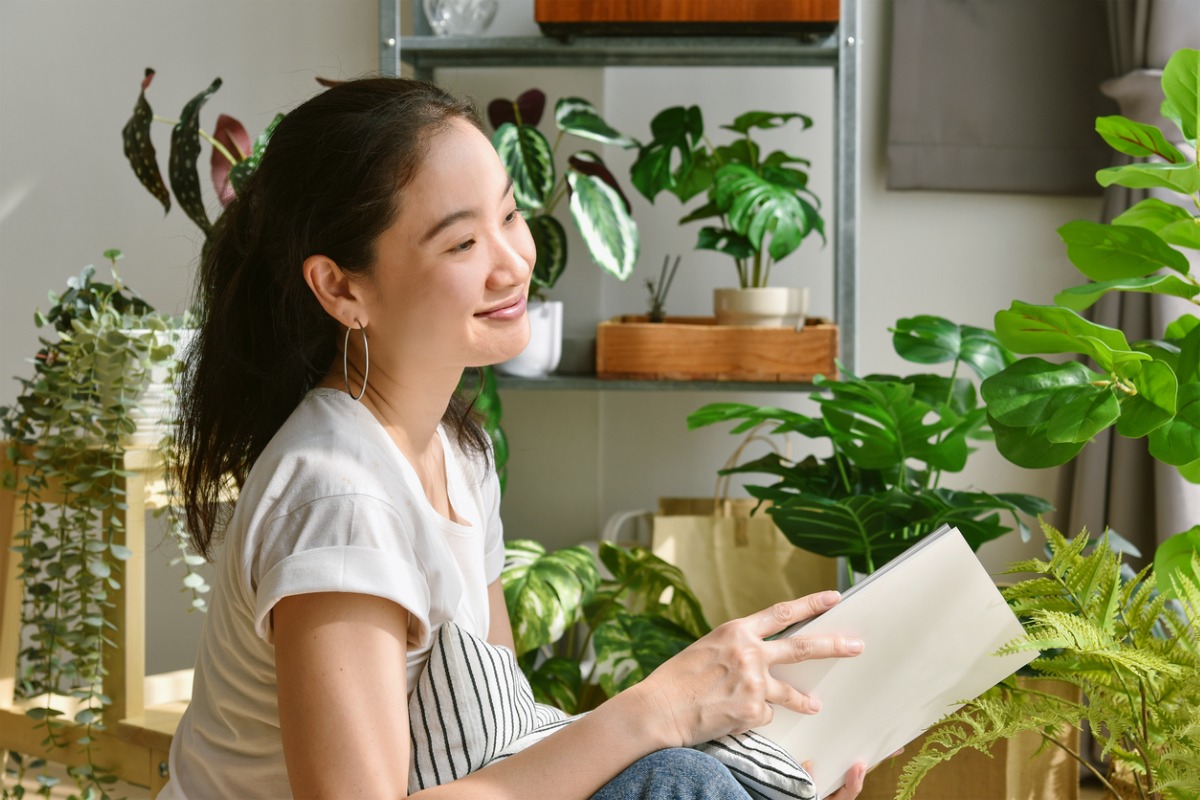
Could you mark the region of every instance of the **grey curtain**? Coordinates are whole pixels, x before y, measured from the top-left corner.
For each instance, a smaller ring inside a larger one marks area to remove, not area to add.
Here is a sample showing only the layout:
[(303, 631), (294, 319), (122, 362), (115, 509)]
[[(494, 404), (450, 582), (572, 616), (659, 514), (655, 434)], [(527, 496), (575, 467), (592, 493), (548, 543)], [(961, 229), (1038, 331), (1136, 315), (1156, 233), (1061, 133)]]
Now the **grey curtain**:
[[(1086, 529), (1097, 532), (1110, 527), (1137, 545), (1148, 561), (1159, 542), (1200, 522), (1200, 487), (1183, 480), (1175, 469), (1156, 463), (1147, 452), (1145, 440), (1129, 440), (1110, 430), (1088, 445), (1064, 471), (1057, 521), (1068, 535)], [(1174, 125), (1161, 118), (1161, 69), (1173, 52), (1183, 47), (1200, 47), (1200, 0), (1108, 0), (1110, 45), (1118, 76), (1102, 84), (1102, 90), (1117, 102), (1123, 116), (1159, 126), (1170, 138), (1180, 138)], [(1166, 324), (1188, 309), (1187, 303), (1178, 299), (1128, 293), (1113, 293), (1092, 309), (1092, 320), (1124, 330), (1131, 340), (1160, 336)], [(1109, 222), (1148, 193), (1111, 186), (1105, 193), (1103, 219)], [(1179, 202), (1177, 197), (1168, 193), (1151, 193), (1166, 202)], [(1194, 271), (1200, 266), (1195, 253), (1190, 254)], [(1180, 149), (1187, 148), (1180, 140), (1172, 142)]]
[(1115, 113), (1116, 105), (1099, 91), (1101, 82), (1116, 75), (1108, 45), (1105, 0), (893, 0), (893, 34), (890, 82), (887, 186), (892, 189), (927, 189), (1084, 195), (1101, 193), (1094, 179), (1095, 170), (1109, 165), (1111, 152), (1094, 133), (1094, 117)]

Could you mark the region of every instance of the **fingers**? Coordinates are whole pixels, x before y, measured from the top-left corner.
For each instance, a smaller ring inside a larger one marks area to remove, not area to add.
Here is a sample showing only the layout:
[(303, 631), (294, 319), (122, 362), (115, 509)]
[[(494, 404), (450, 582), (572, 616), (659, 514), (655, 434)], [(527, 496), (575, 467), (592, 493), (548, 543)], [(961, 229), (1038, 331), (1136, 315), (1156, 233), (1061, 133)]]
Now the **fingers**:
[(858, 656), (864, 649), (864, 642), (859, 638), (838, 634), (810, 636), (800, 635), (764, 642), (767, 662), (771, 664), (789, 664), (815, 659)]
[(836, 792), (827, 796), (826, 800), (854, 800), (860, 793), (863, 787), (867, 767), (864, 763), (860, 762), (853, 765), (846, 775), (844, 784)]
[(835, 591), (825, 591), (805, 596), (795, 600), (778, 603), (768, 608), (746, 617), (756, 635), (763, 638), (778, 633), (793, 624), (817, 616), (840, 602), (840, 594)]
[(819, 698), (802, 693), (785, 682), (772, 679), (768, 685), (765, 698), (768, 703), (784, 707), (802, 714), (815, 714), (821, 709), (821, 702)]

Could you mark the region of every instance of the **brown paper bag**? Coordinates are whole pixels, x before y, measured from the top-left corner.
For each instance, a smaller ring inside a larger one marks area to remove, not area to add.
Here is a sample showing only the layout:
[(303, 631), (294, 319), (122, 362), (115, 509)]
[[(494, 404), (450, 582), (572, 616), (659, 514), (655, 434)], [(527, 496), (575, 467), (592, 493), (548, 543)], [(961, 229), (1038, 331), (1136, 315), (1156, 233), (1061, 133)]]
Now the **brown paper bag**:
[(712, 626), (753, 613), (774, 603), (837, 587), (837, 561), (798, 549), (786, 539), (763, 508), (752, 516), (751, 512), (757, 501), (752, 499), (729, 499), (661, 498), (652, 526), (652, 553), (681, 569)]

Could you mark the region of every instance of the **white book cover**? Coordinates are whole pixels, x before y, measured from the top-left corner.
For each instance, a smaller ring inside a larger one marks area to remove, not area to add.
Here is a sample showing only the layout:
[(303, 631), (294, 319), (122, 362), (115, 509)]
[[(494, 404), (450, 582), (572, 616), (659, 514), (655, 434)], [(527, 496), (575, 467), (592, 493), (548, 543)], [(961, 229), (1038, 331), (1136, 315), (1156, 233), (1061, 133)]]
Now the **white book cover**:
[(1036, 658), (1036, 651), (996, 657), (995, 652), (1024, 631), (992, 580), (957, 528), (943, 527), (844, 593), (840, 603), (820, 616), (794, 626), (782, 635), (842, 634), (863, 639), (865, 652), (853, 658), (813, 660), (774, 668), (772, 672), (801, 691), (821, 699), (822, 707), (816, 715), (804, 715), (776, 706), (774, 720), (757, 731), (786, 748), (799, 762), (811, 761), (818, 793), (823, 797), (844, 784), (846, 772), (859, 760), (872, 767), (923, 733), (928, 728)]

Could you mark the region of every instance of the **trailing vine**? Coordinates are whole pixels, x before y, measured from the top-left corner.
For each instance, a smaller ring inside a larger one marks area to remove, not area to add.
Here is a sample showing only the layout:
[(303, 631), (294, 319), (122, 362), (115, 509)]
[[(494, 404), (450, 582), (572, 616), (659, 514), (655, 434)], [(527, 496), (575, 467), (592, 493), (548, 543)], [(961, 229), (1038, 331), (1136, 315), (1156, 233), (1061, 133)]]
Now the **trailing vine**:
[[(96, 282), (92, 265), (68, 281), (68, 290), (60, 296), (51, 293), (51, 312), (34, 314), (39, 327), (52, 324), (58, 339), (41, 338), (32, 379), (23, 379), (16, 405), (0, 409), (4, 435), (12, 442), (7, 455), (21, 476), (15, 486), (23, 524), (14, 539), (23, 591), (17, 696), (30, 701), (26, 713), (45, 733), (44, 744), (51, 748), (79, 747), (84, 763), (67, 768), (83, 800), (104, 800), (117, 777), (96, 762), (96, 735), (106, 729), (106, 709), (113, 703), (102, 688), (116, 625), (111, 614), (114, 593), (121, 590), (124, 566), (132, 554), (124, 542), (125, 480), (133, 475), (125, 466), (125, 452), (134, 446), (170, 446), (142, 441), (138, 417), (154, 422), (158, 412), (140, 405), (153, 376), (170, 384), (177, 368), (174, 347), (179, 320), (156, 312), (121, 283), (115, 267), (120, 251), (105, 252), (112, 266), (112, 284)], [(45, 774), (38, 776), (38, 794), (48, 797), (57, 779)], [(26, 768), (39, 768), (45, 762), (14, 759), (19, 781)], [(189, 563), (188, 581), (193, 591), (206, 591), (202, 577), (197, 581)], [(3, 796), (21, 797), (25, 791), (19, 784)]]

